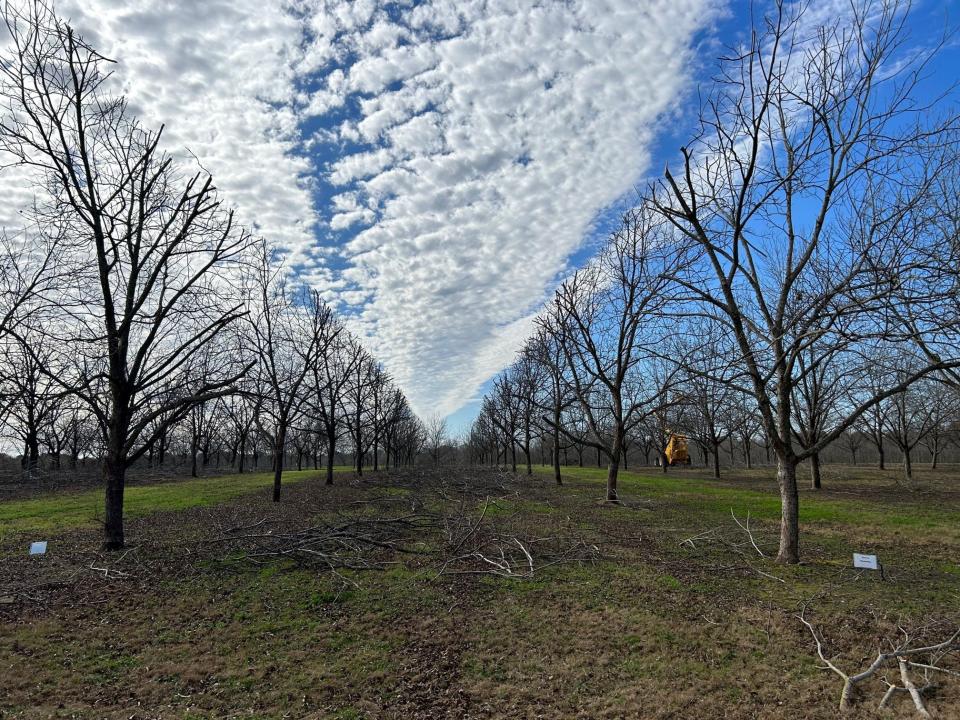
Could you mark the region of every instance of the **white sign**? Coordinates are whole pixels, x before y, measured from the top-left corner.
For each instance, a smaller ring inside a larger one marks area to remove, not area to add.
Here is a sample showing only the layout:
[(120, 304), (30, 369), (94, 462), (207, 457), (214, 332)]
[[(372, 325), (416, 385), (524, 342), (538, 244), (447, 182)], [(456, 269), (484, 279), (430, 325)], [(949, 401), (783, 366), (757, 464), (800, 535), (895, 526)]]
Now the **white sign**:
[(32, 542), (30, 548), (29, 555), (45, 554), (47, 547), (47, 541), (40, 541), (36, 542)]
[(879, 568), (877, 557), (876, 555), (853, 553), (853, 564), (855, 568), (860, 568), (876, 570)]

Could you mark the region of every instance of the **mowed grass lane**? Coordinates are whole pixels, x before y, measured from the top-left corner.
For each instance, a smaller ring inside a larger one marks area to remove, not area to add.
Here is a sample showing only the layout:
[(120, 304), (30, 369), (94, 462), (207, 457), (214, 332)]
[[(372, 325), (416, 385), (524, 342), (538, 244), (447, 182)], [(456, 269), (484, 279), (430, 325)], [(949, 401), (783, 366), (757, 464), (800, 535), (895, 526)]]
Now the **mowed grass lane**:
[[(126, 518), (138, 517), (160, 511), (175, 511), (194, 507), (217, 505), (243, 495), (272, 488), (273, 472), (185, 479), (148, 485), (132, 485), (125, 489), (124, 513)], [(104, 494), (102, 488), (88, 491), (46, 494), (35, 498), (0, 501), (0, 539), (15, 533), (54, 532), (97, 525), (102, 522), (104, 511)], [(283, 484), (293, 484), (312, 478), (321, 479), (326, 471), (309, 469), (301, 471), (284, 471)], [(338, 473), (349, 469), (345, 467), (336, 467)]]
[[(829, 488), (822, 492), (806, 491), (801, 478), (800, 523), (807, 526), (843, 526), (895, 531), (909, 530), (937, 536), (943, 542), (960, 544), (959, 505), (926, 498), (922, 493), (914, 493), (906, 488), (892, 501), (889, 496), (871, 498), (869, 491), (839, 497), (831, 494)], [(729, 515), (731, 509), (741, 516), (748, 512), (757, 519), (775, 521), (780, 518), (780, 500), (773, 474), (775, 470), (770, 469), (769, 489), (757, 489), (755, 479), (745, 487), (736, 486), (736, 476), (719, 480), (699, 478), (687, 471), (662, 473), (655, 468), (641, 472), (620, 470), (617, 486), (623, 496), (661, 500), (684, 507), (701, 515)], [(596, 484), (599, 494), (606, 479), (606, 468), (563, 467), (563, 479)], [(534, 471), (552, 475), (552, 467), (535, 466)], [(857, 469), (851, 468), (849, 480), (857, 481)]]

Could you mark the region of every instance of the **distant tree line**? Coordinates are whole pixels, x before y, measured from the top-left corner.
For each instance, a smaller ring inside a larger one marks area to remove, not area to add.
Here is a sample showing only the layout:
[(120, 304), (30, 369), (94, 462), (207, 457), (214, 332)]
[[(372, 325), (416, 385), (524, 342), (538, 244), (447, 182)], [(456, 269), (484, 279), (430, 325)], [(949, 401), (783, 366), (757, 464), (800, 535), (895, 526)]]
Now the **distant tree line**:
[(900, 452), (908, 479), (918, 447), (925, 446), (935, 460), (957, 436), (960, 377), (960, 216), (957, 111), (942, 98), (923, 104), (916, 91), (934, 51), (918, 53), (906, 46), (906, 3), (854, 2), (852, 24), (810, 26), (802, 5), (780, 3), (758, 23), (748, 42), (721, 60), (721, 70), (702, 106), (697, 130), (674, 164), (646, 188), (591, 263), (565, 280), (536, 320), (536, 330), (513, 365), (496, 379), (467, 442), (476, 462), (531, 464), (531, 437), (550, 447), (557, 483), (564, 452), (594, 449), (607, 464), (607, 499), (618, 501), (617, 474), (631, 450), (654, 455), (666, 471), (665, 449), (671, 433), (683, 433), (719, 473), (722, 448), (738, 444), (748, 465), (758, 444), (776, 462), (782, 509), (779, 562), (800, 561), (797, 467), (809, 462), (814, 487), (820, 487), (820, 458), (827, 449), (844, 443), (853, 455), (864, 445), (874, 445), (882, 466), (892, 448)]
[(22, 212), (25, 230), (3, 235), (0, 268), (0, 417), (7, 439), (23, 447), (23, 470), (30, 478), (45, 456), (53, 466), (93, 459), (100, 465), (105, 489), (104, 546), (116, 549), (124, 545), (123, 500), (127, 472), (135, 465), (162, 466), (174, 450), (187, 455), (194, 475), (215, 456), (242, 471), (259, 467), (266, 456), (274, 473), (273, 498), (279, 501), (284, 467), (289, 457), (299, 466), (325, 458), (327, 484), (333, 482), (333, 458), (349, 450), (357, 467), (410, 464), (426, 443), (425, 428), (381, 367), (318, 294), (299, 285), (279, 251), (241, 225), (218, 192), (209, 173), (180, 161), (161, 150), (162, 132), (143, 126), (111, 80), (112, 64), (41, 1), (2, 8), (10, 45), (0, 62), (0, 150), (4, 166), (30, 173), (36, 200)]

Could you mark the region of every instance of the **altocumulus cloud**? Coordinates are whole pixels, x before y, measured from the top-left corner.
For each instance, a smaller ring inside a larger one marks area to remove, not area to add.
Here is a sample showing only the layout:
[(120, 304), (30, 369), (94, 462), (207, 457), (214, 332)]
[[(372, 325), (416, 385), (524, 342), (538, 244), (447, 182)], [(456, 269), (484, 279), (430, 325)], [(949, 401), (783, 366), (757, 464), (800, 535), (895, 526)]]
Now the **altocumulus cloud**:
[[(309, 261), (314, 250), (316, 215), (310, 190), (314, 165), (298, 151), (300, 137), (295, 99), (295, 65), (302, 53), (303, 23), (284, 3), (267, 0), (59, 0), (54, 7), (101, 53), (118, 62), (113, 77), (114, 90), (126, 93), (133, 112), (154, 130), (164, 124), (165, 149), (184, 158), (188, 150), (210, 171), (228, 203), (236, 207), (243, 222), (278, 243), (297, 259)], [(23, 183), (20, 178), (0, 176), (0, 187)]]
[[(687, 87), (696, 37), (717, 16), (719, 0), (578, 0), (533, 2), (478, 0), (407, 2), (275, 0), (61, 0), (57, 9), (118, 65), (116, 79), (147, 124), (165, 123), (168, 149), (189, 148), (211, 172), (242, 220), (285, 248), (305, 278), (350, 310), (351, 319), (421, 413), (451, 413), (464, 404), (485, 380), (508, 363), (530, 328), (530, 319), (603, 210), (624, 196), (647, 170), (654, 136)], [(23, 202), (23, 177), (9, 172), (0, 178), (0, 190)]]
[(313, 15), (305, 70), (323, 78), (312, 91), (303, 113), (325, 119), (314, 139), (330, 159), (321, 170), (334, 195), (326, 220), (346, 263), (331, 287), (364, 302), (357, 319), (373, 349), (407, 391), (415, 410), (447, 414), (464, 405), (481, 383), (507, 364), (530, 328), (530, 318), (601, 211), (629, 191), (648, 166), (653, 135), (686, 86), (696, 34), (716, 16), (717, 6), (705, 0), (589, 0), (541, 3), (439, 0), (417, 3), (328, 2)]

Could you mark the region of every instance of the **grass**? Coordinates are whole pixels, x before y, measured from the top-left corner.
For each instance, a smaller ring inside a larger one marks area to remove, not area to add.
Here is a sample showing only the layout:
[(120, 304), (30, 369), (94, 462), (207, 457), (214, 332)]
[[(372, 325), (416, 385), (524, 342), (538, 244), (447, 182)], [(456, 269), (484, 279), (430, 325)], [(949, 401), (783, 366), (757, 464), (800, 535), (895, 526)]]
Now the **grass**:
[[(800, 523), (805, 524), (828, 524), (866, 527), (889, 530), (917, 529), (950, 536), (960, 541), (960, 526), (956, 521), (956, 508), (940, 506), (923, 497), (913, 498), (908, 490), (904, 490), (896, 505), (862, 498), (839, 498), (828, 493), (807, 492), (802, 494), (800, 505)], [(622, 492), (634, 493), (642, 497), (667, 499), (673, 504), (690, 507), (694, 506), (701, 512), (728, 514), (731, 509), (741, 515), (749, 511), (753, 517), (776, 521), (780, 516), (780, 502), (773, 483), (765, 490), (735, 486), (735, 479), (723, 484), (686, 471), (664, 473), (653, 470), (641, 473), (621, 470), (618, 477), (618, 486)], [(564, 468), (563, 477), (595, 482), (599, 486), (607, 480), (605, 468)], [(535, 472), (552, 474), (552, 469), (535, 465)]]
[[(88, 572), (81, 586), (64, 586), (62, 598), (41, 595), (7, 618), (0, 652), (6, 695), (0, 698), (1, 717), (224, 717), (366, 719), (385, 717), (539, 718), (705, 717), (836, 718), (837, 678), (818, 669), (809, 635), (794, 616), (805, 600), (835, 662), (853, 671), (899, 623), (937, 633), (960, 622), (960, 541), (956, 529), (960, 490), (951, 474), (922, 476), (914, 493), (872, 473), (833, 467), (822, 492), (801, 492), (803, 566), (787, 567), (707, 541), (682, 546), (683, 539), (717, 526), (731, 539), (744, 540), (728, 513), (750, 514), (757, 542), (770, 553), (775, 549), (779, 504), (771, 470), (740, 472), (718, 482), (693, 471), (621, 473), (622, 507), (601, 502), (605, 471), (565, 467), (563, 488), (556, 488), (546, 467), (537, 476), (506, 479), (507, 485), (462, 496), (432, 494), (412, 480), (382, 472), (329, 487), (304, 481), (315, 472), (290, 473), (290, 489), (279, 507), (268, 500), (269, 475), (214, 478), (130, 489), (142, 493), (130, 513), (139, 554), (116, 566), (134, 576), (110, 581)], [(191, 547), (200, 520), (239, 525), (276, 512), (293, 528), (344, 520), (337, 512), (402, 517), (417, 506), (438, 513), (468, 507), (475, 522), (485, 506), (483, 532), (496, 537), (584, 543), (599, 548), (597, 560), (546, 565), (532, 577), (506, 578), (489, 575), (436, 575), (436, 559), (419, 548), (444, 548), (446, 530), (418, 531), (406, 544), (418, 552), (386, 556), (384, 570), (329, 569), (283, 557), (241, 563), (227, 552), (198, 564), (167, 555)], [(0, 503), (0, 521), (15, 516), (28, 527), (55, 531), (63, 525), (47, 523), (66, 507), (80, 547), (76, 558), (66, 556), (16, 562), (50, 579), (86, 568), (98, 538), (67, 495), (56, 510), (26, 513), (24, 503), (57, 503), (55, 498)], [(849, 552), (879, 546), (888, 579), (850, 568)], [(944, 718), (960, 714), (960, 683), (948, 677), (931, 704)], [(97, 555), (93, 565), (106, 567), (111, 556)], [(158, 538), (176, 542), (173, 550), (156, 544)], [(894, 712), (908, 712), (900, 699)]]
[[(132, 485), (125, 489), (124, 517), (133, 518), (161, 511), (175, 511), (196, 507), (216, 505), (244, 495), (272, 487), (273, 472), (208, 477), (145, 485)], [(0, 502), (0, 539), (12, 533), (46, 533), (99, 525), (102, 521), (104, 498), (102, 489), (63, 494), (48, 494), (41, 497)], [(283, 483), (288, 486), (310, 478), (322, 477), (323, 470), (284, 471)], [(336, 468), (341, 471), (347, 468)]]

